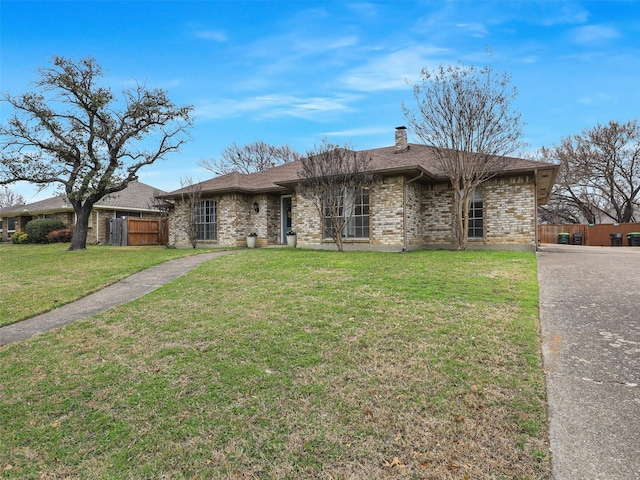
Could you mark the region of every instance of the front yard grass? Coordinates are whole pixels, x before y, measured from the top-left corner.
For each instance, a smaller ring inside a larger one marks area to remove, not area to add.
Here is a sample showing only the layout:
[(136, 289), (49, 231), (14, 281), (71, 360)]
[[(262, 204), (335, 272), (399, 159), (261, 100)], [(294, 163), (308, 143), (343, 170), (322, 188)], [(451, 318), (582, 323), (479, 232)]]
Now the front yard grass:
[(544, 384), (540, 354), (535, 256), (530, 253), (500, 252), (417, 252), (402, 254), (321, 252), (287, 249), (257, 249), (215, 259), (137, 301), (24, 342), (0, 348), (0, 478), (48, 478), (295, 479), (303, 478), (350, 479), (395, 478), (467, 479), (550, 479)]
[(88, 246), (87, 250), (70, 252), (66, 250), (69, 244), (27, 245), (0, 244), (0, 326), (4, 326), (56, 308), (107, 286), (148, 267), (176, 258), (203, 252), (192, 249), (170, 249), (163, 247), (134, 247)]

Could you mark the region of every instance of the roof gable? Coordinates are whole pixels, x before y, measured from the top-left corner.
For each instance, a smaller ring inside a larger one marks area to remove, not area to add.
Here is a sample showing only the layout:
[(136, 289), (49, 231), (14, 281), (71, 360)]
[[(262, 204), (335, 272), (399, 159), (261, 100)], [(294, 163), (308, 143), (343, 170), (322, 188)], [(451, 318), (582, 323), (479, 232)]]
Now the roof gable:
[[(153, 200), (156, 195), (167, 193), (163, 191), (140, 182), (131, 182), (122, 191), (107, 195), (95, 204), (94, 208), (99, 209), (147, 210), (153, 210)], [(71, 211), (74, 209), (65, 195), (60, 195), (29, 204), (17, 205), (0, 209), (0, 216), (43, 214), (52, 212)]]

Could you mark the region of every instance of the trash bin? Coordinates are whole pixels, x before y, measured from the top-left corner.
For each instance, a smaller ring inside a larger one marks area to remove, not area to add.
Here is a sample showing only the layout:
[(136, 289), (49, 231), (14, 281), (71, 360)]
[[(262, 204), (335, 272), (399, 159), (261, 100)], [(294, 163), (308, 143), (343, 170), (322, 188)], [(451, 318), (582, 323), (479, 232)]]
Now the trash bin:
[(622, 234), (620, 233), (611, 233), (610, 236), (611, 242), (611, 246), (622, 246)]
[(573, 236), (573, 241), (574, 245), (583, 245), (583, 234), (581, 233), (574, 233)]
[(558, 243), (560, 244), (564, 244), (568, 245), (570, 242), (570, 234), (568, 233), (559, 233), (558, 236)]
[(640, 246), (640, 232), (631, 232), (627, 234), (628, 245), (631, 246)]

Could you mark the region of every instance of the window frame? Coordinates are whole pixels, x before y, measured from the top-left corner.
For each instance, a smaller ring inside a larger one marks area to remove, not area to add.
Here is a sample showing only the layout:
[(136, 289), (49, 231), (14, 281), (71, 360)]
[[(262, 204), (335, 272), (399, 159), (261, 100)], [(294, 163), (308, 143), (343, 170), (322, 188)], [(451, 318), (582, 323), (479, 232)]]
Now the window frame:
[[(350, 210), (349, 219), (342, 231), (342, 240), (347, 241), (355, 241), (370, 240), (371, 228), (371, 213), (369, 188), (360, 188), (357, 192), (353, 192), (345, 203), (344, 192), (341, 195), (339, 207), (341, 217), (344, 218), (345, 211)], [(323, 237), (324, 240), (332, 240), (331, 229), (331, 217), (328, 213), (328, 207), (323, 204), (323, 215), (322, 219)]]
[(197, 241), (217, 241), (217, 226), (218, 222), (217, 207), (217, 201), (211, 199), (199, 200), (194, 207), (194, 214), (193, 227), (196, 232), (196, 237)]
[(484, 199), (482, 194), (479, 190), (475, 190), (469, 206), (469, 214), (467, 234), (467, 238), (471, 240), (484, 240)]

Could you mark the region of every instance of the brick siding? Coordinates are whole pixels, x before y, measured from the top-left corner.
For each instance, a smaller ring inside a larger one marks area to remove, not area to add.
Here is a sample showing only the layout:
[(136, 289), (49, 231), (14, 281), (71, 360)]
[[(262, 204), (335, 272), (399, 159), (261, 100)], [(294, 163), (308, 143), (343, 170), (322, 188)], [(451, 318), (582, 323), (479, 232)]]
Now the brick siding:
[[(453, 193), (446, 184), (424, 185), (417, 181), (409, 182), (404, 176), (381, 178), (370, 188), (370, 240), (345, 240), (345, 244), (374, 249), (390, 249), (400, 251), (405, 247), (405, 231), (404, 226), (406, 221), (406, 248), (410, 250), (431, 247), (447, 247), (453, 244), (453, 233), (454, 218)], [(485, 232), (483, 240), (471, 240), (472, 245), (535, 245), (535, 188), (532, 175), (492, 179), (481, 187), (484, 205)], [(246, 235), (251, 232), (258, 233), (257, 246), (282, 244), (281, 195), (277, 194), (245, 195), (239, 194), (228, 194), (205, 198), (217, 201), (218, 220), (217, 242), (205, 242), (225, 246), (246, 246)], [(293, 228), (296, 232), (298, 247), (332, 246), (332, 242), (326, 241), (322, 235), (322, 220), (316, 207), (311, 200), (292, 193)], [(184, 230), (184, 205), (179, 200), (170, 218), (170, 243), (181, 246), (189, 245)], [(253, 206), (254, 201), (259, 205), (259, 212), (255, 212)]]

